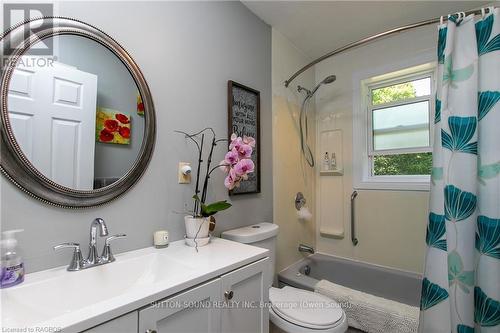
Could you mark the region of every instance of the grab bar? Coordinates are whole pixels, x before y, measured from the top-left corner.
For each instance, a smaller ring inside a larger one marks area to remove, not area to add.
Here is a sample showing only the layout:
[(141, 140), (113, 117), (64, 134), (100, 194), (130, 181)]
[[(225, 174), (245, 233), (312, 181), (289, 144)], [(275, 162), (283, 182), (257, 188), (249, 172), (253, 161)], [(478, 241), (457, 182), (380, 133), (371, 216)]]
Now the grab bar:
[(353, 191), (351, 195), (351, 202), (350, 200), (351, 206), (351, 240), (353, 245), (356, 246), (358, 243), (358, 239), (356, 238), (355, 231), (355, 208), (354, 203), (356, 196), (357, 198), (358, 193), (357, 191)]

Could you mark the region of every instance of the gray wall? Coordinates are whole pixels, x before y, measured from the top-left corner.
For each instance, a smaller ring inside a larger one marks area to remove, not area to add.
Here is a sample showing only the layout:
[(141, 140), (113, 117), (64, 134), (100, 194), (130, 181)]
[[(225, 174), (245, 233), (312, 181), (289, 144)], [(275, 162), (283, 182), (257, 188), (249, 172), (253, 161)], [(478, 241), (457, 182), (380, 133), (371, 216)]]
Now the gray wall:
[[(52, 245), (71, 240), (87, 245), (89, 224), (93, 218), (100, 216), (106, 219), (111, 233), (127, 233), (129, 238), (115, 243), (115, 250), (119, 253), (152, 245), (152, 232), (159, 229), (169, 229), (174, 240), (182, 239), (184, 233), (183, 216), (174, 211), (183, 211), (190, 202), (192, 186), (177, 184), (177, 165), (179, 161), (195, 161), (194, 148), (181, 136), (173, 132), (177, 129), (192, 131), (211, 125), (221, 137), (227, 135), (226, 83), (231, 79), (261, 91), (262, 193), (229, 198), (234, 206), (229, 210), (218, 215), (217, 231), (273, 219), (272, 209), (271, 72), (271, 29), (239, 2), (191, 2), (181, 3), (162, 2), (84, 3), (68, 2), (59, 5), (61, 15), (78, 18), (102, 29), (119, 41), (132, 55), (141, 68), (151, 89), (155, 104), (158, 122), (157, 143), (152, 161), (145, 175), (127, 195), (103, 207), (80, 211), (76, 211), (54, 208), (32, 200), (1, 176), (1, 229), (24, 228), (25, 232), (19, 237), (28, 272), (68, 264), (71, 253), (53, 253)], [(213, 200), (227, 199), (227, 193), (223, 187), (223, 176), (215, 172), (209, 194)], [(214, 160), (222, 160), (225, 148), (220, 147)]]
[(94, 173), (94, 178), (107, 177), (120, 177), (126, 173), (134, 163), (140, 149), (144, 132), (144, 117), (137, 114), (136, 98), (138, 89), (131, 75), (121, 61), (110, 51), (98, 43), (81, 36), (57, 36), (58, 42), (58, 62), (74, 66), (81, 70), (98, 76), (97, 107), (109, 108), (130, 116), (131, 122), (131, 137), (130, 144), (126, 145), (104, 143), (96, 142), (95, 146)]

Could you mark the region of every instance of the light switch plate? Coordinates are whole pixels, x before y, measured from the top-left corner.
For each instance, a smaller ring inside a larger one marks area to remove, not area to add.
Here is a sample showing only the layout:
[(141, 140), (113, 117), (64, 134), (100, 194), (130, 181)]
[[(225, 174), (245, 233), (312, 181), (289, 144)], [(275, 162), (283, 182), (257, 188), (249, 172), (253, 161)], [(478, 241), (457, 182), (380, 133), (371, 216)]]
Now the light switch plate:
[(185, 175), (181, 172), (182, 167), (186, 166), (190, 166), (190, 163), (188, 162), (179, 162), (178, 171), (178, 183), (181, 184), (190, 184), (191, 182), (191, 174)]

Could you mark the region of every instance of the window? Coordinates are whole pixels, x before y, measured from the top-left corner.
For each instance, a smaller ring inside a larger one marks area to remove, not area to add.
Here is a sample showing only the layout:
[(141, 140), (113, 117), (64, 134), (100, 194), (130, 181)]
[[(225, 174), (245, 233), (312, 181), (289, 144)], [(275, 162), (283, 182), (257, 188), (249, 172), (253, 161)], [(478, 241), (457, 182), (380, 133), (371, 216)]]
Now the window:
[(373, 189), (428, 189), (432, 164), (432, 137), (434, 98), (433, 99), (434, 65), (426, 64), (361, 80), (361, 101), (354, 127), (354, 163), (363, 163), (358, 168), (356, 186), (360, 188)]

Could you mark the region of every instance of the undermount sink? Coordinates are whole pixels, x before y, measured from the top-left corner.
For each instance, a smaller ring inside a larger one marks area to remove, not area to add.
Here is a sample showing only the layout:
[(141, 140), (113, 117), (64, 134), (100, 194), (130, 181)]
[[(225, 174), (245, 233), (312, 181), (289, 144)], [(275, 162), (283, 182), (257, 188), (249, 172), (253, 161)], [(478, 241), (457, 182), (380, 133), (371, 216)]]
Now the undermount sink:
[(70, 332), (81, 331), (92, 326), (97, 322), (103, 322), (166, 297), (214, 277), (230, 268), (235, 269), (234, 263), (245, 264), (261, 258), (266, 254), (266, 250), (225, 240), (214, 238), (210, 244), (201, 248), (196, 252), (194, 248), (188, 247), (182, 241), (172, 242), (168, 248), (158, 249), (151, 247), (116, 255), (116, 261), (109, 264), (93, 267), (82, 271), (68, 272), (65, 266), (25, 275), (25, 282), (17, 286), (0, 290), (2, 308), (1, 313), (2, 327), (21, 329), (29, 327), (50, 327)]

